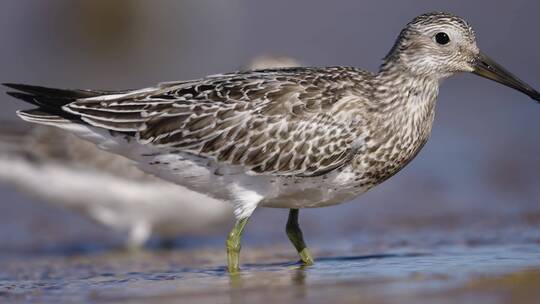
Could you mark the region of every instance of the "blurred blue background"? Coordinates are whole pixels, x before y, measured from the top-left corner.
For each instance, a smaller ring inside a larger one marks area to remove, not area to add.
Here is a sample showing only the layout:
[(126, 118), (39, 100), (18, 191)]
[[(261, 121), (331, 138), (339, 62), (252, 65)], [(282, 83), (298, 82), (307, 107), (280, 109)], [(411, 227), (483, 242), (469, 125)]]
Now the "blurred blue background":
[[(333, 1), (239, 0), (216, 1), (128, 0), (107, 1), (37, 0), (11, 0), (0, 3), (0, 81), (29, 83), (71, 88), (119, 89), (144, 87), (163, 81), (198, 78), (209, 74), (232, 71), (245, 67), (256, 55), (269, 54), (291, 56), (306, 65), (318, 66), (341, 65), (359, 67), (375, 71), (403, 26), (415, 16), (433, 10), (449, 11), (468, 19), (475, 29), (481, 49), (535, 88), (540, 88), (540, 42), (538, 38), (540, 2), (531, 0), (501, 1), (366, 1), (344, 0)], [(540, 107), (520, 93), (472, 75), (460, 75), (445, 82), (441, 89), (436, 118), (431, 140), (415, 160), (399, 174), (351, 203), (329, 208), (302, 211), (301, 220), (307, 239), (319, 242), (347, 235), (359, 237), (373, 231), (402, 231), (406, 229), (494, 229), (507, 225), (536, 225), (540, 220), (539, 154)], [(0, 184), (0, 249), (20, 247), (39, 248), (51, 243), (88, 242), (111, 242), (105, 230), (72, 213), (51, 207)], [(257, 211), (245, 235), (254, 242), (285, 242), (284, 227), (287, 210), (266, 209)], [(16, 119), (15, 110), (25, 106), (4, 95), (0, 119)]]

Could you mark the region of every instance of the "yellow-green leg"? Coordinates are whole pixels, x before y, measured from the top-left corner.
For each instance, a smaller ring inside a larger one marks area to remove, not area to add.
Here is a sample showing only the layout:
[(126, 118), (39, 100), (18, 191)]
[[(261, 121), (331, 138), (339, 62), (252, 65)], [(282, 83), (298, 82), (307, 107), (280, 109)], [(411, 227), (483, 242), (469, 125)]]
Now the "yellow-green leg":
[(290, 240), (295, 247), (304, 265), (313, 265), (314, 261), (309, 250), (306, 245), (303, 239), (303, 235), (298, 223), (298, 219), (299, 211), (298, 209), (290, 209), (289, 215), (286, 227), (286, 232)]
[(228, 260), (228, 270), (231, 274), (239, 271), (239, 255), (241, 247), (241, 236), (246, 224), (247, 224), (249, 217), (237, 220), (233, 228), (229, 234), (226, 243), (227, 252)]

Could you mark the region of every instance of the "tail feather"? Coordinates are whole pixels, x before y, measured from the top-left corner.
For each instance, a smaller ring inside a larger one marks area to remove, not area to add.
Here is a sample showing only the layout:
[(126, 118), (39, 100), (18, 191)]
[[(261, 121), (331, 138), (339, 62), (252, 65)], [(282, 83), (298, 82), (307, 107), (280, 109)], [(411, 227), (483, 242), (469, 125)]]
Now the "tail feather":
[(87, 90), (75, 89), (62, 89), (52, 88), (40, 86), (21, 84), (9, 83), (3, 83), (2, 85), (15, 90), (39, 96), (50, 97), (65, 99), (75, 99), (95, 97), (102, 95), (106, 95), (120, 92), (113, 91)]
[(57, 126), (61, 124), (70, 124), (79, 119), (73, 115), (73, 120), (65, 117), (69, 115), (63, 114), (62, 116), (53, 114), (52, 112), (45, 111), (41, 108), (36, 108), (38, 109), (20, 110), (16, 112), (19, 117), (25, 121), (35, 123), (46, 125)]
[(18, 91), (10, 91), (6, 93), (15, 98), (37, 106), (39, 108), (28, 110), (21, 110), (17, 112), (19, 117), (26, 121), (42, 124), (53, 125), (63, 124), (71, 122), (82, 122), (79, 116), (67, 112), (62, 109), (63, 106), (79, 99), (95, 97), (107, 94), (111, 94), (111, 92), (91, 90), (74, 90), (50, 88), (46, 87), (22, 84), (8, 83), (2, 85)]
[(74, 100), (74, 99), (63, 98), (42, 96), (38, 95), (33, 95), (25, 93), (17, 92), (7, 92), (8, 95), (26, 102), (37, 106), (41, 108), (46, 108), (52, 110), (57, 110), (66, 104)]
[(66, 108), (71, 104), (80, 101), (101, 102), (91, 99), (94, 98), (109, 97), (115, 94), (125, 95), (121, 92), (113, 92), (78, 90), (67, 90), (48, 88), (37, 86), (14, 84), (3, 84), (12, 89), (19, 90), (16, 92), (12, 91), (7, 93), (11, 96), (37, 106), (32, 109), (17, 111), (17, 115), (23, 120), (28, 122), (56, 127), (74, 134), (97, 145), (101, 148), (112, 151), (116, 149), (123, 151), (121, 154), (125, 154), (132, 153), (131, 148), (125, 151), (123, 147), (119, 146), (117, 142), (129, 142), (125, 135), (134, 136), (133, 128), (129, 129), (125, 126), (132, 122), (120, 122), (118, 127), (114, 129), (110, 128), (112, 124), (104, 119), (92, 121), (84, 115), (70, 111)]

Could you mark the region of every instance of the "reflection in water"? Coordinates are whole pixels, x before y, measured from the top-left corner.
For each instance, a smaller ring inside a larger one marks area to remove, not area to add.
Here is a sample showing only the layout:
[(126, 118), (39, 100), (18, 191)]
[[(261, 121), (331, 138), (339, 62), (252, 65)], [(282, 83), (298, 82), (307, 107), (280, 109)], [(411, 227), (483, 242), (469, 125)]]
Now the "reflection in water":
[[(447, 248), (435, 253), (421, 253), (413, 252), (349, 256), (324, 257), (318, 258), (314, 266), (286, 263), (249, 264), (243, 267), (241, 273), (229, 275), (222, 269), (228, 279), (230, 289), (224, 293), (229, 293), (231, 303), (250, 303), (253, 297), (276, 299), (309, 299), (309, 303), (324, 303), (324, 298), (319, 298), (322, 289), (332, 294), (332, 291), (359, 296), (365, 295), (369, 297), (390, 296), (397, 297), (401, 294), (408, 294), (430, 290), (442, 291), (459, 286), (479, 273), (493, 275), (526, 268), (530, 265), (540, 265), (539, 245), (524, 245), (522, 246), (497, 246), (475, 249), (456, 246)], [(221, 273), (206, 280), (215, 280), (216, 286), (223, 277)]]
[[(131, 257), (125, 254), (111, 254), (75, 257), (67, 263), (62, 259), (41, 261), (37, 258), (8, 261), (1, 266), (3, 271), (0, 275), (0, 290), (4, 292), (0, 297), (10, 299), (23, 297), (46, 303), (55, 303), (67, 298), (76, 302), (91, 299), (95, 303), (129, 301), (149, 302), (159, 300), (174, 302), (214, 303), (218, 302), (249, 303), (263, 299), (267, 301), (285, 302), (302, 299), (310, 303), (326, 303), (332, 299), (356, 298), (369, 299), (446, 291), (455, 288), (479, 275), (490, 276), (540, 266), (540, 246), (536, 244), (492, 245), (478, 246), (453, 245), (434, 247), (422, 254), (405, 248), (395, 248), (384, 253), (367, 255), (324, 257), (319, 258), (313, 266), (305, 267), (297, 263), (261, 263), (244, 265), (240, 274), (229, 275), (224, 266), (191, 268), (179, 267), (178, 262), (184, 260), (189, 265), (184, 253), (145, 252)], [(198, 256), (208, 254), (203, 250), (192, 253)], [(276, 257), (266, 257), (274, 261)]]
[(303, 298), (307, 296), (308, 289), (306, 285), (306, 277), (307, 279), (306, 268), (309, 266), (300, 265), (297, 269), (291, 272), (291, 285), (296, 287), (297, 296)]

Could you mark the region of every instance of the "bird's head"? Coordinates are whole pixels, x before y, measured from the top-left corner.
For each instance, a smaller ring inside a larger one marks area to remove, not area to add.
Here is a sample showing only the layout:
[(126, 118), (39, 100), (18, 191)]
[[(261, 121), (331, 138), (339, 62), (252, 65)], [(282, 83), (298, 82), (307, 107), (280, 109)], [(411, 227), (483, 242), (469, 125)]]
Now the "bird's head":
[(520, 91), (540, 102), (540, 96), (538, 92), (481, 52), (477, 45), (475, 33), (471, 26), (465, 20), (450, 13), (435, 12), (425, 14), (415, 18), (403, 29), (390, 52), (385, 59), (385, 65), (396, 63), (414, 74), (438, 79), (442, 79), (461, 72), (470, 72), (495, 81)]

